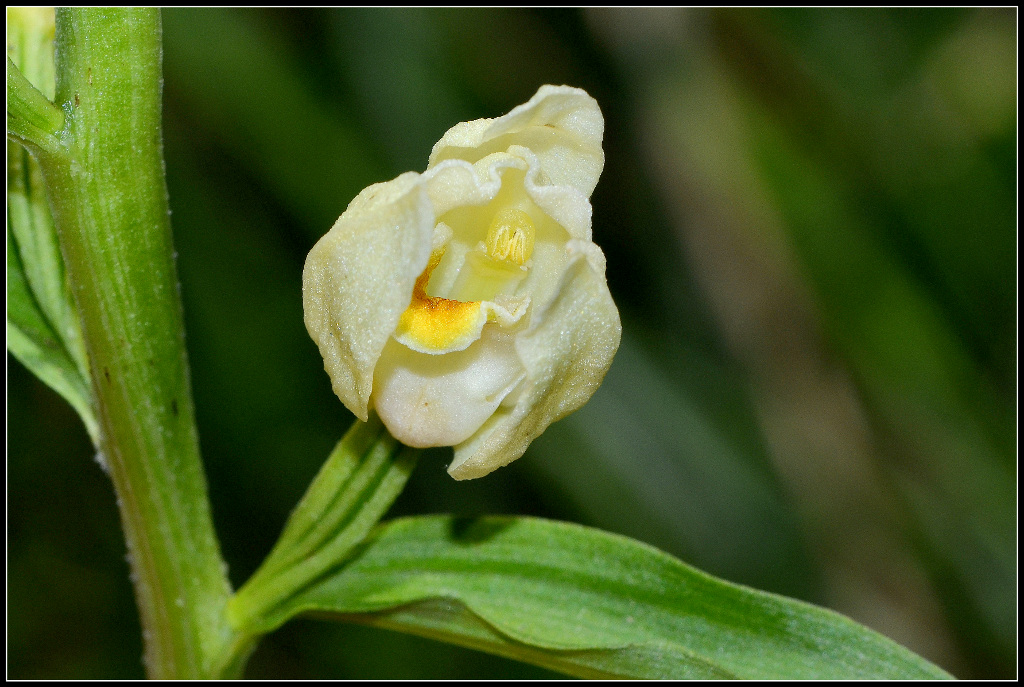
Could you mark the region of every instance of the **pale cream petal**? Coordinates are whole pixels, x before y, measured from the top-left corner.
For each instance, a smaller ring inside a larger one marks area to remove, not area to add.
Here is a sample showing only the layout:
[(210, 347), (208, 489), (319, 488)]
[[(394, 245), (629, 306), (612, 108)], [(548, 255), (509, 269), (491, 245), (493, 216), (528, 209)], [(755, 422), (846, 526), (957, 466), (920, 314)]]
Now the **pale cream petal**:
[(430, 197), (439, 218), (454, 208), (484, 205), (493, 199), (501, 189), (501, 172), (508, 167), (526, 170), (527, 162), (513, 155), (501, 154), (492, 156), (482, 165), (454, 159), (446, 161), (430, 169), (422, 175)]
[(478, 478), (520, 457), (533, 439), (540, 435), (550, 424), (582, 406), (599, 386), (619, 345), (621, 328), (618, 312), (610, 296), (604, 276), (604, 256), (596, 245), (572, 240), (569, 246), (572, 258), (557, 295), (544, 311), (535, 313), (536, 328), (524, 332), (516, 339), (516, 350), (527, 371), (527, 377), (513, 407), (501, 406), (474, 435), (455, 447), (455, 458), (448, 471), (456, 480)]
[(389, 342), (378, 364), (374, 383), (373, 406), (393, 436), (406, 445), (420, 448), (458, 444), (472, 435), (494, 412), (509, 392), (519, 384), (525, 373), (516, 351), (514, 336), (493, 325), (484, 328), (480, 339), (464, 350), (440, 355), (433, 355), (413, 351), (394, 340)]
[(463, 160), (447, 160), (425, 172), (422, 177), (438, 217), (453, 209), (489, 204), (503, 189), (504, 174), (510, 170), (526, 172), (522, 182), (522, 192), (574, 238), (591, 241), (591, 208), (587, 194), (570, 185), (554, 185), (543, 181), (543, 160), (532, 151), (522, 146), (514, 145), (504, 152), (493, 153), (472, 164)]
[(418, 174), (409, 172), (391, 181), (370, 186), (357, 196), (331, 229), (314, 247), (307, 258), (303, 272), (303, 308), (307, 330), (320, 349), (335, 392), (349, 410), (362, 420), (367, 420), (375, 364), (410, 301), (416, 279), (424, 270), (430, 257), (435, 214)]
[(460, 159), (475, 162), (493, 153), (507, 150), (512, 145), (520, 145), (533, 151), (539, 158), (548, 183), (559, 185), (571, 185), (589, 197), (596, 185), (604, 164), (604, 154), (601, 146), (604, 128), (604, 120), (596, 101), (583, 90), (564, 86), (545, 85), (526, 103), (517, 107), (502, 117), (462, 123), (451, 128), (434, 147), (431, 153), (428, 169), (450, 159)]
[(545, 184), (540, 181), (541, 161), (530, 150), (512, 145), (509, 152), (525, 159), (528, 164), (527, 172), (523, 181), (524, 192), (546, 214), (559, 225), (566, 230), (571, 238), (590, 242), (592, 238), (592, 208), (588, 196), (574, 186)]

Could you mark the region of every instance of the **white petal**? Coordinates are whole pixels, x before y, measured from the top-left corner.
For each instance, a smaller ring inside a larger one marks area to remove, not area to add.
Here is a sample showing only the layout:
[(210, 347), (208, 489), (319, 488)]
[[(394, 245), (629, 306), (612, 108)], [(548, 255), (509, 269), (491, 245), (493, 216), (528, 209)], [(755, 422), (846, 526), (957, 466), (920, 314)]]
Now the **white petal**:
[(536, 205), (567, 231), (572, 238), (591, 241), (591, 211), (588, 195), (571, 185), (553, 185), (542, 180), (544, 175), (543, 162), (532, 150), (515, 144), (505, 152), (491, 154), (472, 164), (464, 160), (447, 160), (429, 169), (421, 176), (438, 217), (455, 208), (485, 205), (493, 200), (502, 189), (503, 174), (511, 169), (524, 171), (523, 191)]
[(497, 119), (483, 119), (459, 124), (451, 128), (433, 148), (428, 169), (448, 159), (459, 159), (475, 162), (492, 153), (507, 150), (510, 145), (519, 145), (530, 149), (540, 158), (542, 167), (550, 183), (558, 185), (571, 185), (589, 197), (596, 185), (604, 164), (604, 154), (601, 146), (604, 128), (604, 120), (596, 101), (583, 90), (564, 86), (545, 85), (526, 103)]
[(490, 324), (485, 328), (480, 339), (464, 350), (440, 355), (432, 355), (413, 351), (394, 340), (389, 342), (378, 364), (373, 395), (374, 408), (393, 436), (406, 445), (417, 447), (447, 446), (457, 444), (474, 434), (525, 375), (516, 352), (513, 336)]
[(592, 241), (592, 209), (588, 195), (571, 185), (553, 185), (540, 182), (541, 170), (541, 162), (533, 152), (513, 145), (509, 150), (526, 160), (528, 164), (527, 173), (524, 179), (524, 191), (537, 206), (567, 231), (570, 237), (588, 242)]
[(545, 310), (534, 315), (537, 327), (520, 335), (516, 341), (517, 352), (527, 371), (527, 378), (513, 408), (499, 407), (492, 417), (469, 439), (455, 448), (455, 459), (447, 471), (456, 479), (470, 479), (482, 476), (519, 458), (532, 440), (538, 436), (552, 423), (582, 406), (599, 386), (618, 347), (621, 335), (621, 323), (604, 278), (604, 256), (595, 244), (573, 241), (570, 245), (572, 260), (556, 297)]
[(306, 327), (321, 352), (335, 392), (349, 410), (365, 422), (373, 383), (373, 370), (402, 313), (410, 303), (414, 283), (425, 268), (431, 253), (434, 213), (418, 174), (409, 172), (389, 182), (370, 186), (357, 196), (331, 229), (314, 247), (308, 255), (303, 272), (303, 307)]
[(493, 199), (501, 189), (502, 180), (501, 175), (504, 170), (510, 168), (527, 169), (527, 162), (520, 157), (504, 154), (491, 155), (484, 163), (473, 164), (464, 160), (449, 160), (429, 169), (422, 176), (438, 217), (455, 208), (484, 205)]

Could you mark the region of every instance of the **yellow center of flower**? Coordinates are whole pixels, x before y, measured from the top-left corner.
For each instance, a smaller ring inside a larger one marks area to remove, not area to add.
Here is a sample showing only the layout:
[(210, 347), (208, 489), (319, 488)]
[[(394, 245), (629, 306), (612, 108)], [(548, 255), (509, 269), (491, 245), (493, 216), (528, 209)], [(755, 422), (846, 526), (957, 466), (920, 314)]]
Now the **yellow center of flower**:
[(415, 343), (419, 349), (432, 352), (443, 352), (459, 345), (460, 340), (476, 333), (481, 303), (477, 301), (461, 301), (426, 295), (426, 287), (431, 275), (443, 256), (443, 251), (435, 251), (427, 267), (417, 280), (415, 284), (411, 303), (401, 316), (396, 333), (399, 340), (409, 340)]
[(463, 265), (449, 295), (460, 300), (471, 301), (492, 301), (499, 295), (513, 295), (528, 272), (528, 263), (534, 252), (535, 227), (531, 218), (526, 212), (515, 208), (505, 208), (496, 213), (490, 224), (485, 240), (478, 248), (468, 251)]

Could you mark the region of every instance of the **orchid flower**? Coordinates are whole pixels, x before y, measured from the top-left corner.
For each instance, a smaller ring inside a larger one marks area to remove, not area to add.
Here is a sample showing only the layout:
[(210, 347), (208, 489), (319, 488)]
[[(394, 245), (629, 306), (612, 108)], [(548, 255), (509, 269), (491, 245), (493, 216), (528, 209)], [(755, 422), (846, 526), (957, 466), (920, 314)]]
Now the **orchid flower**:
[(457, 124), (434, 146), (425, 173), (410, 172), (363, 190), (308, 255), (303, 274), (303, 299), (306, 327), (321, 351), (336, 395), (364, 422), (374, 410), (397, 440), (414, 447), (454, 446), (455, 457), (448, 470), (455, 479), (478, 478), (522, 456), (530, 442), (552, 423), (583, 405), (599, 386), (617, 349), (622, 334), (618, 313), (606, 284), (604, 255), (592, 241), (590, 198), (603, 166), (603, 118), (596, 101), (581, 89), (543, 85), (532, 99), (501, 117)]

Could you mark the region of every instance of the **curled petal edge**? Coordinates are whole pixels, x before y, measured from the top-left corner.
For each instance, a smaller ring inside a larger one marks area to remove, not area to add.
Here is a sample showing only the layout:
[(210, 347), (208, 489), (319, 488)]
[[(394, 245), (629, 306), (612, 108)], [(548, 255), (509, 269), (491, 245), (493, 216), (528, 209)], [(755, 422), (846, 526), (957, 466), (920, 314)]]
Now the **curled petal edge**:
[(566, 229), (572, 238), (591, 241), (591, 206), (587, 195), (574, 186), (546, 183), (543, 179), (543, 161), (529, 149), (514, 144), (506, 151), (491, 154), (473, 163), (463, 160), (449, 159), (431, 168), (421, 176), (439, 218), (453, 208), (475, 205), (483, 205), (493, 200), (502, 189), (502, 175), (510, 169), (524, 172), (523, 186), (526, 193), (535, 204), (558, 224)]
[(308, 255), (303, 272), (303, 297), (304, 319), (308, 332), (319, 348), (334, 391), (347, 408), (363, 421), (367, 420), (375, 365), (409, 303), (416, 277), (426, 268), (431, 252), (434, 212), (418, 173), (409, 172), (393, 180), (368, 187), (354, 199), (329, 232), (322, 237)]
[(512, 145), (521, 145), (537, 153), (551, 184), (570, 185), (589, 197), (595, 188), (604, 164), (603, 144), (604, 120), (597, 102), (583, 90), (567, 86), (545, 85), (528, 101), (501, 117), (460, 123), (450, 129), (433, 147), (429, 160), (428, 170), (447, 159), (461, 159), (474, 163), (492, 153), (506, 150)]
[(578, 241), (570, 241), (571, 262), (567, 269), (557, 296), (538, 317), (539, 325), (516, 339), (517, 352), (527, 371), (525, 386), (512, 407), (502, 407), (469, 439), (455, 447), (455, 458), (447, 470), (457, 480), (472, 479), (483, 476), (521, 457), (530, 443), (551, 424), (579, 408), (590, 398), (605, 376), (621, 340), (621, 322), (604, 277), (604, 256), (596, 245)]

